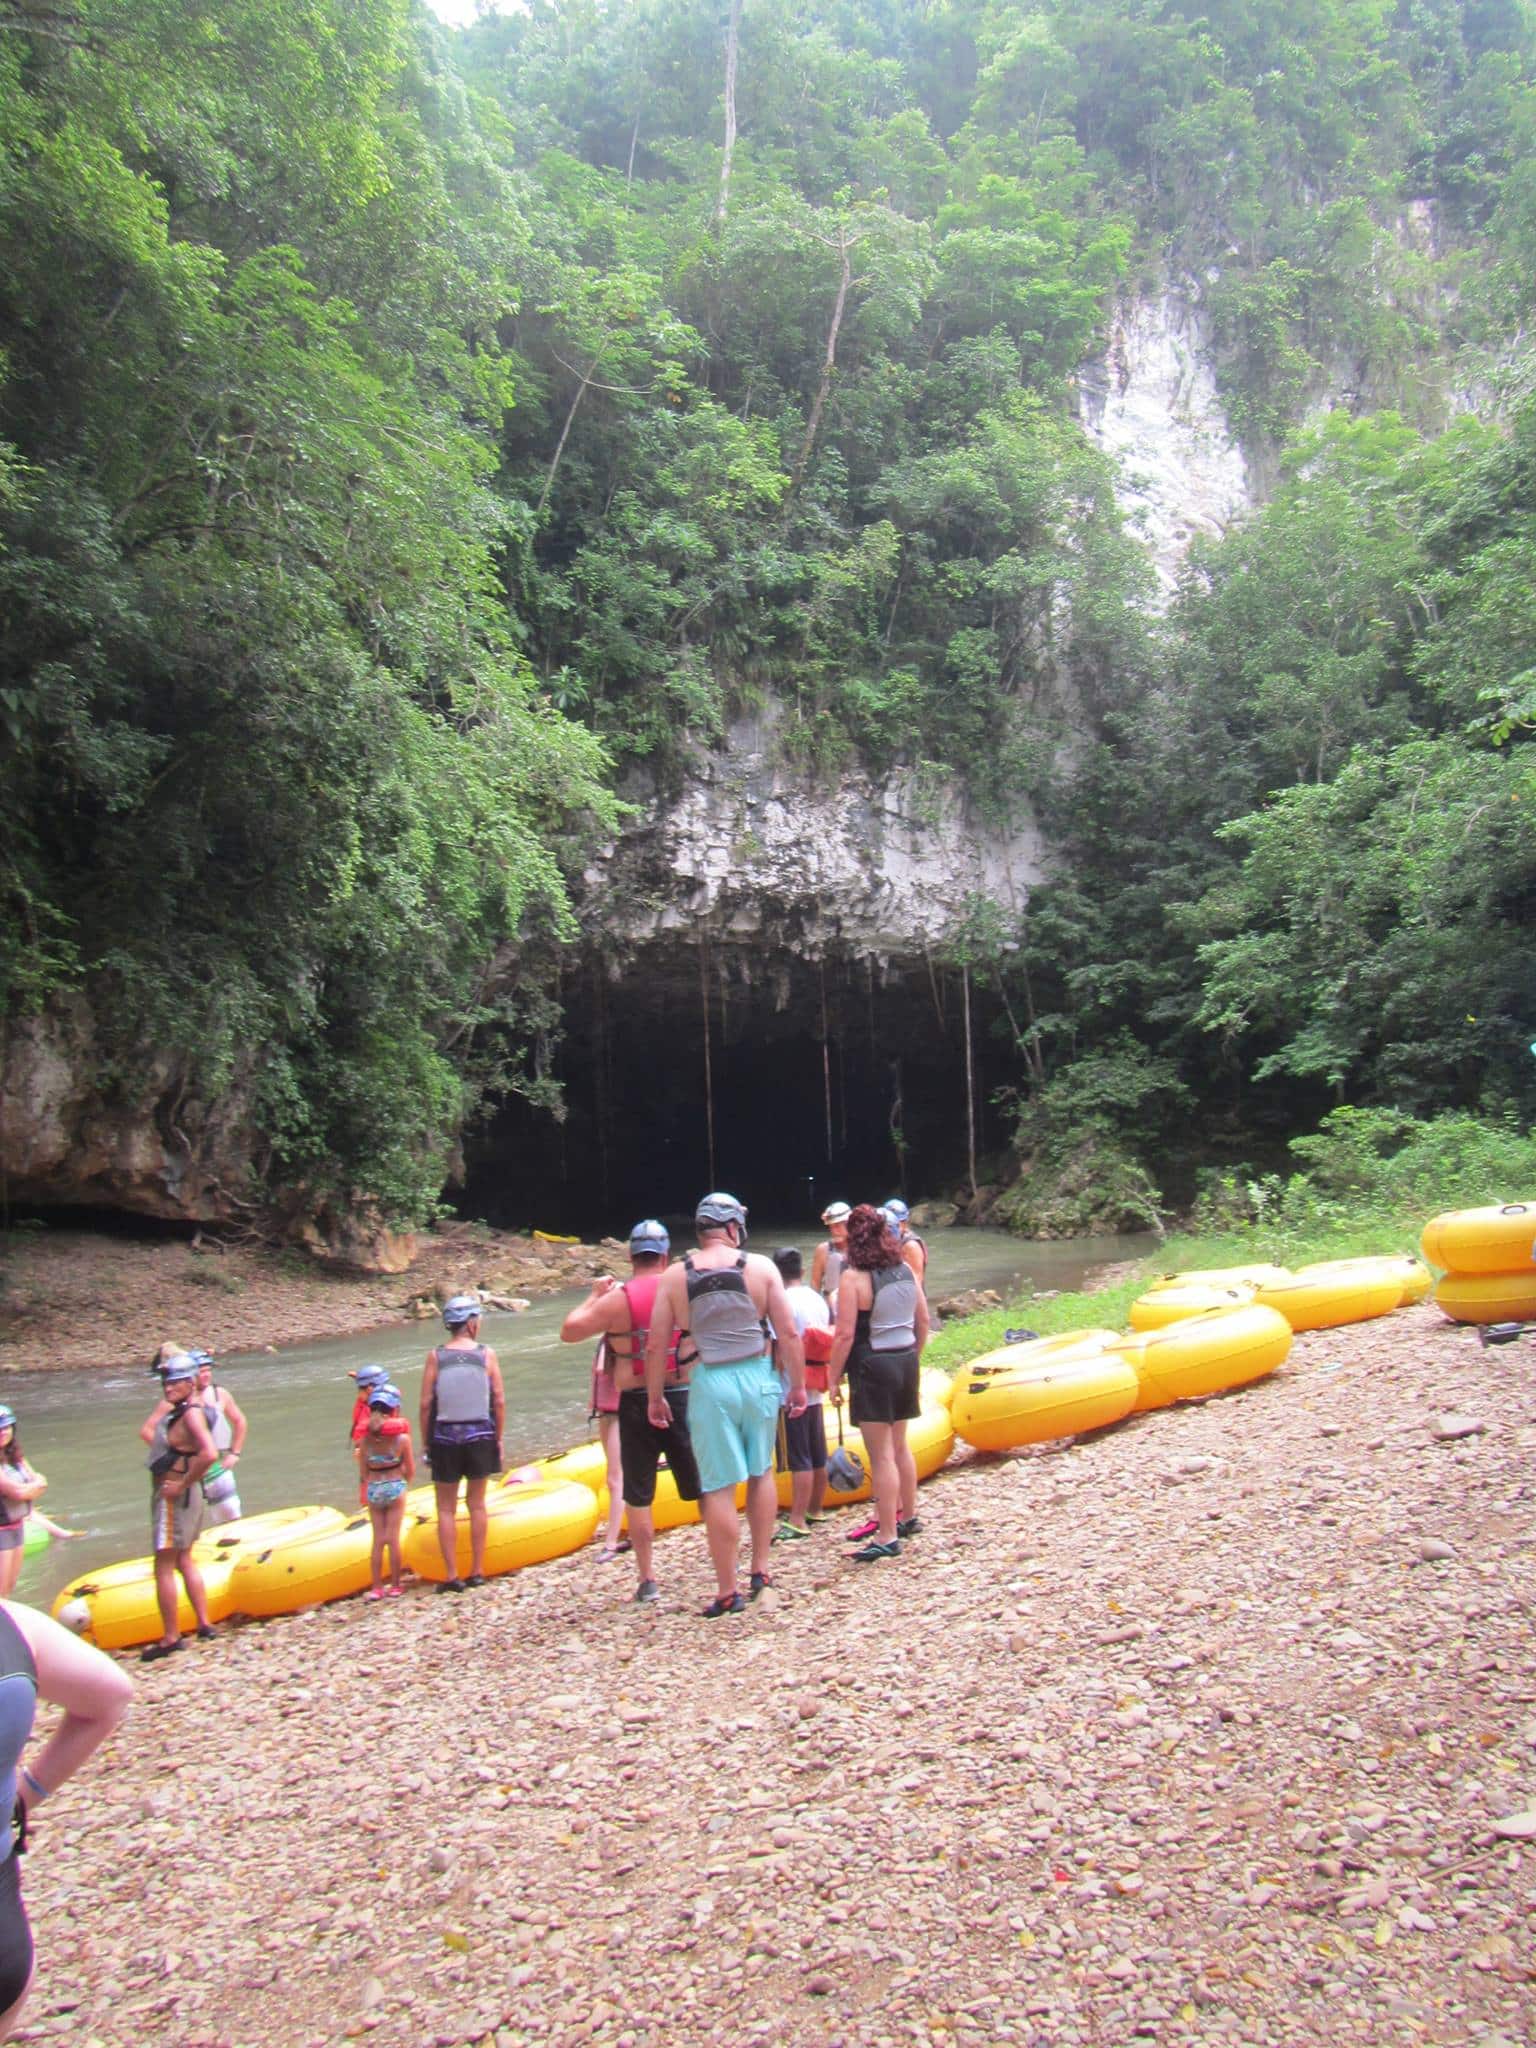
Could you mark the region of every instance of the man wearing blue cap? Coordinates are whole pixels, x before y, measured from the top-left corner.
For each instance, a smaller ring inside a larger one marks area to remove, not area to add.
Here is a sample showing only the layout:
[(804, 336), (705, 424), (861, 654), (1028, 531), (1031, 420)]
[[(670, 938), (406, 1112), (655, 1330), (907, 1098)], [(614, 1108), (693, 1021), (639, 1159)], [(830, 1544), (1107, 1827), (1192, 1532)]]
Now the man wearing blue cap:
[(736, 1585), (740, 1528), (734, 1489), (745, 1481), (751, 1544), (751, 1597), (771, 1584), (768, 1566), (777, 1513), (774, 1461), (782, 1387), (770, 1353), (769, 1326), (779, 1333), (779, 1354), (787, 1385), (785, 1412), (795, 1418), (806, 1409), (803, 1348), (779, 1271), (771, 1259), (746, 1253), (747, 1211), (733, 1195), (716, 1191), (700, 1200), (695, 1214), (699, 1250), (667, 1268), (659, 1285), (650, 1323), (645, 1372), (651, 1422), (666, 1427), (665, 1373), (671, 1329), (681, 1329), (677, 1354), (695, 1365), (690, 1402), (690, 1433), (703, 1491), (701, 1505), (718, 1592), (703, 1612), (709, 1618), (742, 1612), (747, 1604)]
[(645, 1355), (657, 1291), (670, 1247), (669, 1233), (659, 1221), (647, 1219), (635, 1224), (629, 1240), (632, 1279), (622, 1284), (606, 1274), (595, 1280), (587, 1300), (567, 1315), (560, 1334), (566, 1343), (601, 1338), (618, 1393), (618, 1418), (623, 1494), (638, 1579), (634, 1602), (647, 1605), (659, 1597), (654, 1571), (654, 1505), (659, 1461), (665, 1457), (681, 1500), (698, 1500), (701, 1486), (688, 1428), (689, 1375), (676, 1358), (676, 1329), (666, 1332), (668, 1362), (664, 1388), (665, 1424), (652, 1422), (644, 1378)]

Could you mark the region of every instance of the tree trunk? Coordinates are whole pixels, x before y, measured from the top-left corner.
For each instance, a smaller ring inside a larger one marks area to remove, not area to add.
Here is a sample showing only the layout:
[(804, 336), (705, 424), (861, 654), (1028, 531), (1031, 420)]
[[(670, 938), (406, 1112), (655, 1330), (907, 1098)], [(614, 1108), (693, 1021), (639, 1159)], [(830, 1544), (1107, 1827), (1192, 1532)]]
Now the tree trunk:
[(828, 334), (820, 382), (792, 476), (792, 487), (798, 488), (811, 454), (835, 370), (837, 344), (851, 284), (850, 240), (843, 230), (837, 245), (841, 265), (839, 285)]
[(726, 28), (724, 94), (724, 132), (720, 179), (715, 216), (716, 232), (723, 230), (727, 213), (729, 189), (737, 132), (736, 109), (736, 85), (739, 35), (742, 0), (732, 0)]

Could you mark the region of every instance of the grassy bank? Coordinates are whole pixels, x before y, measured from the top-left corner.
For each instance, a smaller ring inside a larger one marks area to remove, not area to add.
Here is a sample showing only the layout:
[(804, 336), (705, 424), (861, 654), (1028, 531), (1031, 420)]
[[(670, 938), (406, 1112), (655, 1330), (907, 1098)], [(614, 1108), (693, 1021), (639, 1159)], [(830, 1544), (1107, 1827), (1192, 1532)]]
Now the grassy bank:
[(1111, 1284), (1100, 1288), (1041, 1297), (1024, 1292), (1003, 1307), (947, 1323), (931, 1341), (924, 1355), (925, 1365), (948, 1371), (1005, 1343), (1007, 1330), (1029, 1329), (1042, 1337), (1085, 1327), (1125, 1328), (1131, 1304), (1159, 1274), (1267, 1262), (1294, 1268), (1318, 1261), (1374, 1254), (1417, 1253), (1419, 1234), (1430, 1211), (1404, 1216), (1332, 1217), (1313, 1215), (1303, 1220), (1237, 1226), (1224, 1231), (1170, 1235), (1158, 1253), (1127, 1274), (1118, 1267)]

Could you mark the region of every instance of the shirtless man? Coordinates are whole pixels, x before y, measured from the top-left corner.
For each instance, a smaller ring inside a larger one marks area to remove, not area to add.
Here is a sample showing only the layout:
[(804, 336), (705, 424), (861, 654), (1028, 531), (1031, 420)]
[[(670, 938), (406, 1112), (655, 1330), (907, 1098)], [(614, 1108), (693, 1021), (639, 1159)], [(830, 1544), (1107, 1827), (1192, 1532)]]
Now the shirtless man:
[(654, 1506), (658, 1462), (664, 1454), (682, 1500), (698, 1500), (701, 1489), (688, 1429), (688, 1370), (677, 1366), (673, 1328), (667, 1329), (668, 1361), (664, 1400), (670, 1421), (661, 1429), (651, 1422), (643, 1367), (655, 1300), (670, 1248), (669, 1235), (661, 1223), (649, 1218), (636, 1224), (628, 1239), (632, 1278), (624, 1284), (605, 1274), (595, 1280), (587, 1300), (573, 1309), (562, 1324), (561, 1340), (574, 1343), (601, 1337), (619, 1395), (618, 1420), (623, 1496), (638, 1577), (634, 1602), (648, 1605), (659, 1597), (653, 1566)]
[(649, 1417), (654, 1428), (666, 1429), (671, 1419), (664, 1390), (672, 1328), (685, 1332), (677, 1350), (695, 1368), (689, 1404), (690, 1434), (702, 1489), (701, 1505), (718, 1595), (703, 1611), (707, 1618), (743, 1612), (746, 1603), (736, 1584), (740, 1526), (734, 1489), (745, 1481), (751, 1545), (751, 1597), (771, 1584), (768, 1566), (777, 1510), (774, 1458), (781, 1388), (770, 1353), (767, 1324), (779, 1333), (779, 1355), (788, 1389), (784, 1404), (789, 1417), (801, 1415), (806, 1405), (803, 1349), (778, 1269), (769, 1258), (745, 1253), (748, 1213), (735, 1197), (720, 1191), (704, 1196), (695, 1212), (699, 1250), (667, 1268), (659, 1283), (651, 1315), (645, 1367)]
[(182, 1648), (178, 1619), (178, 1574), (184, 1586), (200, 1638), (213, 1637), (203, 1580), (191, 1552), (203, 1525), (204, 1505), (200, 1481), (218, 1457), (196, 1389), (197, 1367), (186, 1353), (174, 1353), (158, 1367), (164, 1396), (139, 1432), (150, 1447), (152, 1541), (157, 1598), (163, 1629), (162, 1638), (141, 1652), (142, 1661), (156, 1661)]

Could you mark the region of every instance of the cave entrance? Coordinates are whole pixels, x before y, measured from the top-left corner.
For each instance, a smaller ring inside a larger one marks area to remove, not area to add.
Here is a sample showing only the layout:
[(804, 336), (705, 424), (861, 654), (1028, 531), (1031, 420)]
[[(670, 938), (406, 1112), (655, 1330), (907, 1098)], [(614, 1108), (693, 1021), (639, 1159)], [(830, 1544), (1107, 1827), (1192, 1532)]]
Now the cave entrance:
[[(815, 959), (691, 939), (646, 947), (620, 964), (588, 952), (562, 987), (566, 1031), (554, 1066), (566, 1103), (563, 1122), (516, 1099), (466, 1139), (466, 1178), (457, 1206), (502, 1228), (535, 1227), (587, 1236), (622, 1233), (641, 1214), (683, 1215), (711, 1185), (731, 1189), (763, 1219), (814, 1219), (827, 1201), (952, 1194), (967, 1177), (965, 1045), (961, 977), (923, 960), (881, 964), (864, 958)], [(1016, 1069), (988, 997), (972, 989), (972, 1028), (977, 1156), (1003, 1144), (1007, 1132), (989, 1097)]]

